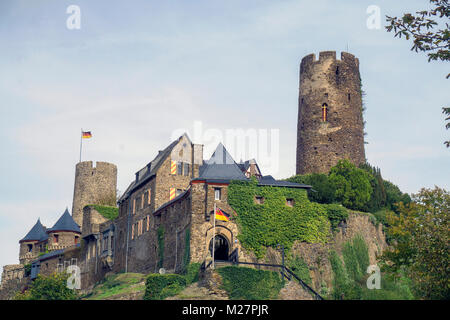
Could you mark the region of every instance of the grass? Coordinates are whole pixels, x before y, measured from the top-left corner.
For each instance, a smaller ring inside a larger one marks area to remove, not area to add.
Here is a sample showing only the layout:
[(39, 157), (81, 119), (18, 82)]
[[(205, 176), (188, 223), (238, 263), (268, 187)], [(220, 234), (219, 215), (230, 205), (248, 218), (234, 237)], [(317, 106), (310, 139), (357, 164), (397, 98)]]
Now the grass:
[(113, 220), (116, 218), (117, 218), (119, 212), (117, 207), (100, 205), (91, 205), (92, 207), (104, 217), (109, 220)]
[(83, 299), (94, 300), (102, 300), (116, 296), (121, 295), (125, 295), (140, 292), (144, 295), (145, 287), (145, 281), (146, 275), (137, 273), (121, 273), (106, 277), (104, 281), (95, 286), (95, 287), (91, 293), (82, 297)]

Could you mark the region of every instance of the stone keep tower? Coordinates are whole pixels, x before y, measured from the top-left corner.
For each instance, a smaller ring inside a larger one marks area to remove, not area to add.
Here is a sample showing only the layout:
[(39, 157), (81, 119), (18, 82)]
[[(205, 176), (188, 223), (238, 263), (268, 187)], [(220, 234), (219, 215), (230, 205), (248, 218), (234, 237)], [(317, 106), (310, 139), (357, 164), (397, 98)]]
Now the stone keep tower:
[(332, 51), (320, 52), (318, 61), (313, 53), (302, 59), (300, 67), (299, 106), (298, 116), (296, 174), (321, 173), (327, 173), (331, 167), (337, 164), (338, 160), (346, 158), (356, 165), (365, 161), (361, 85), (359, 69), (359, 60), (351, 54), (342, 52), (340, 61), (336, 59), (336, 52)]
[(105, 162), (97, 162), (95, 167), (92, 161), (86, 161), (84, 162), (80, 162), (76, 165), (74, 191), (72, 212), (72, 216), (74, 220), (81, 228), (83, 220), (83, 209), (86, 205), (93, 204), (109, 205), (114, 206), (116, 202), (117, 172), (117, 167), (113, 164)]

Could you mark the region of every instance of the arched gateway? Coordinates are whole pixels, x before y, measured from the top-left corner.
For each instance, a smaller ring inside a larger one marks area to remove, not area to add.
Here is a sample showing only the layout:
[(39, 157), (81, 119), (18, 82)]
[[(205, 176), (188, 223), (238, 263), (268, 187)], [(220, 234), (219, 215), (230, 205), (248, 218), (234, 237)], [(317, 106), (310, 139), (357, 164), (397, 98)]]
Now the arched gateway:
[[(215, 241), (214, 246), (214, 260), (228, 260), (229, 258), (229, 243), (227, 239), (223, 236), (221, 235), (216, 235), (214, 238)], [(213, 244), (213, 240), (212, 238), (209, 244), (209, 250), (212, 257)]]

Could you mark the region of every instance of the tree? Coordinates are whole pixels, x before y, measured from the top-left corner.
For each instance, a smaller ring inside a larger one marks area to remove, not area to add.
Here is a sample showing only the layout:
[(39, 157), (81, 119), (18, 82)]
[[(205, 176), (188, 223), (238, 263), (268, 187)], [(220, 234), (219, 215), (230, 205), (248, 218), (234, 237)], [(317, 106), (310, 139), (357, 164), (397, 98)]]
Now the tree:
[(381, 258), (383, 269), (392, 274), (406, 273), (411, 278), (417, 297), (428, 299), (450, 299), (449, 231), (450, 197), (449, 192), (436, 186), (433, 190), (422, 188), (418, 194), (413, 195), (412, 202), (406, 205), (400, 203), (398, 208), (399, 214), (392, 214), (388, 215), (389, 226), (386, 231), (394, 240), (392, 247), (384, 252)]
[(304, 184), (311, 185), (313, 190), (308, 190), (308, 196), (310, 200), (316, 202), (324, 204), (329, 204), (335, 201), (334, 193), (335, 194), (334, 186), (330, 182), (328, 177), (326, 174), (318, 173), (313, 173), (306, 175), (297, 175), (287, 179), (287, 181)]
[(368, 204), (372, 193), (372, 187), (370, 182), (372, 178), (370, 174), (354, 165), (347, 160), (340, 160), (337, 165), (330, 169), (329, 178), (335, 189), (335, 197), (338, 202), (342, 203), (345, 207), (356, 210), (366, 210)]
[[(450, 127), (450, 108), (447, 107), (446, 109), (444, 106), (442, 114), (443, 113), (448, 117), (444, 120), (447, 121), (448, 121), (445, 127), (446, 127), (447, 131)], [(448, 147), (446, 148), (450, 147), (450, 140), (443, 143)]]
[(70, 274), (66, 273), (54, 273), (48, 276), (38, 275), (36, 279), (32, 283), (29, 287), (24, 293), (20, 293), (16, 295), (15, 299), (20, 300), (73, 300), (78, 298), (78, 294), (74, 290), (67, 287), (67, 280)]
[[(387, 16), (387, 22), (391, 23), (386, 28), (388, 32), (395, 31), (395, 37), (400, 37), (405, 36), (406, 40), (413, 38), (413, 46), (410, 50), (428, 52), (428, 61), (437, 60), (446, 61), (450, 60), (450, 36), (448, 20), (450, 13), (450, 6), (447, 0), (429, 0), (433, 8), (430, 10), (417, 11), (415, 15), (408, 13), (404, 14), (402, 18)], [(433, 18), (445, 19), (445, 27), (442, 25), (440, 29), (434, 31), (434, 27), (439, 25)], [(446, 78), (450, 77), (449, 73)]]
[[(402, 18), (386, 16), (389, 24), (385, 27), (388, 32), (395, 31), (395, 37), (400, 37), (405, 36), (406, 40), (413, 39), (413, 45), (411, 50), (416, 52), (420, 51), (424, 52), (428, 52), (428, 62), (433, 60), (450, 61), (450, 34), (448, 21), (450, 14), (450, 5), (448, 0), (430, 0), (433, 9), (428, 10), (418, 11), (415, 15), (408, 13), (404, 14)], [(444, 106), (443, 113), (450, 116), (450, 108)], [(440, 24), (435, 20), (444, 18), (444, 22)], [(450, 148), (450, 140), (443, 143)], [(447, 123), (446, 128), (450, 128), (450, 123)], [(450, 72), (446, 78), (450, 77)], [(436, 31), (435, 27), (439, 27)], [(446, 121), (450, 118), (449, 116)]]

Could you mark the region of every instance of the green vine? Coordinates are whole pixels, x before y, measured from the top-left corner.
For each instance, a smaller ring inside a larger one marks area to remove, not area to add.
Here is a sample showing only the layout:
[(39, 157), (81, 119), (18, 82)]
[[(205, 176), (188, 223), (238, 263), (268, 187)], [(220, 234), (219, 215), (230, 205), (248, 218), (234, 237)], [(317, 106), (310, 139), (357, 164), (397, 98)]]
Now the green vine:
[(189, 264), (190, 260), (190, 229), (188, 228), (185, 233), (185, 247), (183, 259), (183, 270), (187, 270), (186, 269)]
[(158, 248), (159, 258), (158, 267), (161, 268), (163, 267), (164, 257), (164, 238), (165, 230), (163, 226), (160, 226), (157, 231), (158, 241)]
[[(317, 203), (309, 202), (306, 189), (292, 188), (283, 188), (267, 186), (258, 186), (258, 180), (254, 179), (249, 182), (245, 181), (231, 181), (228, 190), (228, 201), (237, 214), (236, 221), (240, 229), (239, 240), (244, 247), (253, 251), (258, 258), (262, 258), (267, 247), (275, 247), (281, 243), (288, 251), (295, 240), (313, 243), (325, 243), (330, 235), (330, 225), (326, 207)], [(256, 196), (265, 198), (263, 204), (257, 204), (254, 200)], [(293, 199), (293, 207), (287, 206), (286, 199)]]

